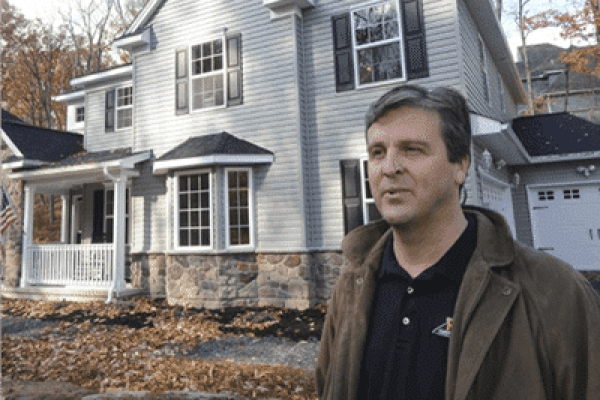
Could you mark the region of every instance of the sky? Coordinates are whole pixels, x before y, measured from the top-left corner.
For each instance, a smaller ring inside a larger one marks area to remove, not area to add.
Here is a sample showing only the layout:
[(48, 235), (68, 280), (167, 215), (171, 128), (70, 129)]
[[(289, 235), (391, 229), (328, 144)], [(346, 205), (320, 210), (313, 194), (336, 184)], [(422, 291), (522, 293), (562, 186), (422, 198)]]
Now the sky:
[[(58, 13), (58, 9), (66, 10), (69, 4), (75, 5), (77, 0), (11, 0), (10, 3), (16, 7), (29, 19), (39, 18), (48, 23), (60, 21), (60, 17)], [(527, 44), (552, 43), (566, 49), (569, 45), (568, 41), (560, 38), (560, 32), (555, 28), (546, 28), (533, 32), (527, 39)], [(516, 47), (520, 45), (520, 36), (516, 27), (513, 16), (506, 14), (503, 17), (503, 26), (514, 58), (516, 53)], [(535, 4), (541, 4), (538, 6), (541, 11), (549, 5), (558, 10), (566, 10), (569, 5), (582, 0), (533, 0), (530, 4), (534, 4), (531, 9), (535, 11)], [(505, 7), (506, 11), (511, 9), (516, 0), (504, 0)], [(576, 45), (581, 45), (581, 43), (573, 43)]]

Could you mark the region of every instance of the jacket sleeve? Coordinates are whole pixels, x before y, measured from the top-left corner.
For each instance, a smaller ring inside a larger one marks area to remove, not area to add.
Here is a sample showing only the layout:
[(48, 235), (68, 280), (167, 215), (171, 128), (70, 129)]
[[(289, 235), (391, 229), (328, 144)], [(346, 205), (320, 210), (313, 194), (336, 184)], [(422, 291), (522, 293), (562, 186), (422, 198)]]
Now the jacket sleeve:
[(320, 399), (324, 399), (329, 370), (332, 358), (332, 354), (335, 348), (335, 326), (334, 321), (336, 321), (337, 295), (339, 284), (338, 282), (333, 291), (332, 296), (328, 304), (328, 309), (324, 324), (316, 368), (316, 387), (319, 400)]
[[(600, 398), (600, 298), (584, 277), (573, 282), (564, 284), (564, 296), (559, 296), (562, 300), (557, 299), (553, 313), (549, 316), (554, 322), (546, 321), (546, 350), (549, 356), (550, 366), (554, 380), (554, 398), (569, 400), (591, 400)], [(564, 299), (569, 299), (571, 304), (565, 304)], [(555, 321), (562, 321), (558, 325)]]

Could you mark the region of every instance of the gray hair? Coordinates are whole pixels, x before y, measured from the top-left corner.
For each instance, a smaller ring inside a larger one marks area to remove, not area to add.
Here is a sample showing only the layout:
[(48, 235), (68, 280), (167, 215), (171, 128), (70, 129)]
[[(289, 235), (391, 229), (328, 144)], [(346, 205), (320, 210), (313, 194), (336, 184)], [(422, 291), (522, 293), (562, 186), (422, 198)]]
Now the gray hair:
[(380, 118), (389, 111), (406, 107), (413, 107), (436, 112), (440, 115), (442, 126), (442, 136), (447, 152), (448, 162), (457, 163), (470, 156), (470, 147), (472, 134), (468, 107), (465, 98), (456, 90), (444, 87), (440, 87), (429, 90), (416, 85), (403, 85), (394, 88), (383, 95), (376, 101), (371, 104), (366, 114), (366, 132)]

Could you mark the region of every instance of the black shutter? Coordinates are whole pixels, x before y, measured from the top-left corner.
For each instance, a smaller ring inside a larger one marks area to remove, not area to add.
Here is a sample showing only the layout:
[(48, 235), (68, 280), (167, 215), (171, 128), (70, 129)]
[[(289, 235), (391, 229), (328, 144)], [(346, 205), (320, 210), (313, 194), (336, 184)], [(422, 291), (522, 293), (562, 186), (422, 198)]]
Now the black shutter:
[(105, 243), (104, 226), (104, 190), (95, 190), (93, 193), (93, 222), (92, 239), (92, 243)]
[(427, 50), (426, 45), (425, 30), (422, 5), (422, 0), (400, 0), (400, 6), (402, 7), (404, 43), (406, 60), (407, 76), (409, 80), (414, 79), (429, 77)]
[(115, 90), (110, 88), (105, 94), (105, 132), (113, 132), (115, 125)]
[(242, 87), (243, 89), (242, 78), (242, 45), (241, 34), (227, 38), (227, 50), (228, 86), (227, 90), (228, 102), (227, 100), (228, 106), (233, 106), (243, 104)]
[(363, 225), (363, 215), (361, 182), (360, 167), (360, 160), (356, 159), (354, 160), (341, 160), (340, 165), (342, 184), (343, 205), (344, 223), (345, 234), (357, 227)]
[(187, 114), (189, 111), (189, 97), (188, 92), (189, 84), (188, 61), (188, 51), (186, 47), (182, 49), (177, 49), (175, 55), (175, 107), (176, 114)]
[(334, 49), (334, 54), (336, 81), (336, 92), (346, 91), (354, 89), (354, 69), (352, 49), (351, 22), (349, 12), (344, 14), (332, 17), (332, 22)]

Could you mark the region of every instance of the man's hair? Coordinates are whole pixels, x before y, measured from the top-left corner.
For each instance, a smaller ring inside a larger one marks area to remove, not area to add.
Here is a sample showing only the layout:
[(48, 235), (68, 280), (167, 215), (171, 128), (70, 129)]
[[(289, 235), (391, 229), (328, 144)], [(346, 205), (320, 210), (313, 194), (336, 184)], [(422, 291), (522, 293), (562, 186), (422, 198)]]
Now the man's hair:
[(366, 132), (380, 118), (389, 111), (406, 107), (412, 107), (437, 112), (440, 116), (442, 125), (441, 132), (447, 153), (448, 161), (452, 163), (458, 163), (466, 157), (470, 159), (471, 129), (468, 106), (464, 97), (457, 91), (450, 88), (440, 87), (429, 90), (416, 85), (403, 85), (394, 88), (383, 95), (369, 107), (366, 117)]

